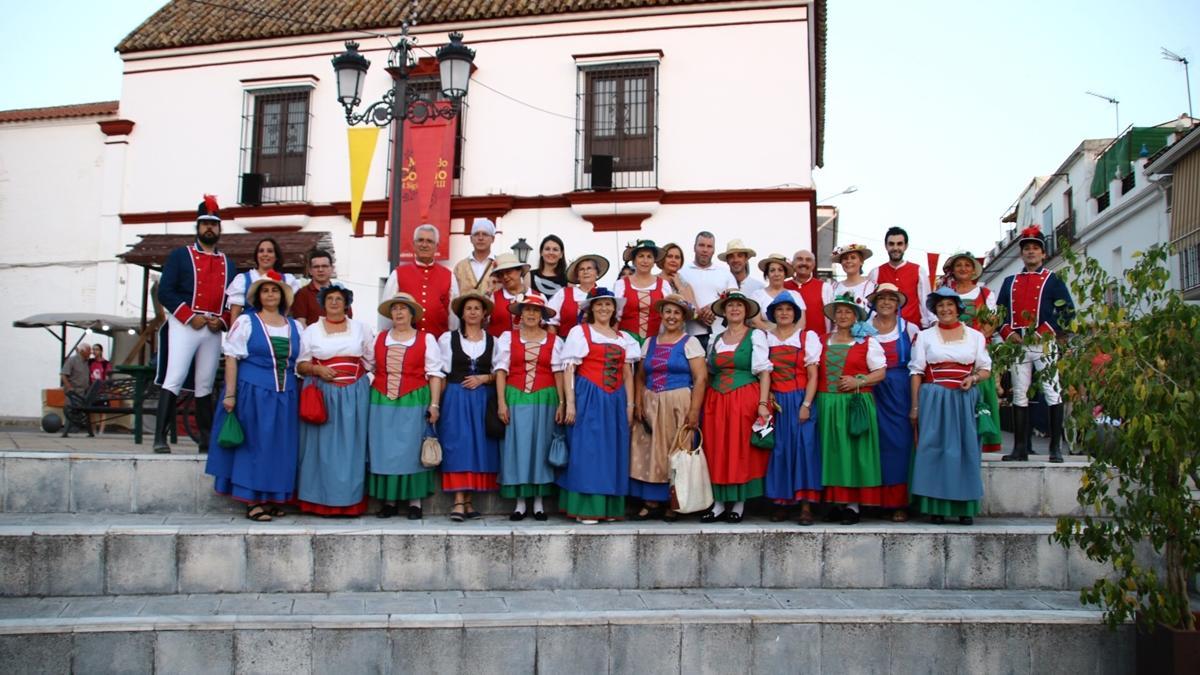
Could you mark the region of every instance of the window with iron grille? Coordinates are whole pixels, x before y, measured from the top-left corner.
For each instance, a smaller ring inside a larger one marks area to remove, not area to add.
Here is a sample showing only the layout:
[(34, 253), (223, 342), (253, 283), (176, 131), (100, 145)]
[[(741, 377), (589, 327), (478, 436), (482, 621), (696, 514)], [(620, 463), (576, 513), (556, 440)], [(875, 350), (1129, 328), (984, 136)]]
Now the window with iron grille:
[(1102, 212), (1108, 208), (1110, 204), (1110, 193), (1106, 192), (1096, 198), (1097, 206), (1097, 213)]
[(1135, 174), (1132, 172), (1122, 178), (1121, 185), (1121, 194), (1123, 195), (1132, 191), (1135, 186)]
[(1188, 291), (1200, 287), (1200, 244), (1193, 244), (1179, 249), (1180, 271), (1180, 283), (1182, 291)]
[(309, 130), (311, 124), (310, 87), (251, 91), (246, 93), (243, 112), (243, 125), (241, 155), (241, 203), (249, 204), (305, 201), (308, 174), (307, 156), (310, 149)]
[(603, 187), (592, 169), (606, 170), (607, 161), (598, 157), (611, 158), (611, 188), (636, 188), (657, 187), (658, 85), (656, 63), (637, 62), (633, 63), (580, 67), (577, 89), (576, 189)]

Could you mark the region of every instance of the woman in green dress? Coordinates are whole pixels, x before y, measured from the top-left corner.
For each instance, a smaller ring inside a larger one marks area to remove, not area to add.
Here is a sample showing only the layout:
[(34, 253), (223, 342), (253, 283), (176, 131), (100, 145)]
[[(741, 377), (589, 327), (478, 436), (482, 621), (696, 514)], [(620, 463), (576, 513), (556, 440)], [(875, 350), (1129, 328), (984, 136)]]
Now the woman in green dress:
[(837, 295), (823, 310), (835, 327), (825, 338), (818, 373), (819, 388), (816, 400), (818, 411), (819, 437), (822, 450), (822, 478), (825, 500), (835, 505), (826, 520), (838, 520), (847, 525), (859, 522), (861, 505), (880, 506), (882, 496), (879, 433), (872, 387), (884, 379), (886, 372), (886, 355), (880, 343), (871, 336), (856, 333), (856, 323), (865, 321), (868, 312), (862, 300), (849, 293)]

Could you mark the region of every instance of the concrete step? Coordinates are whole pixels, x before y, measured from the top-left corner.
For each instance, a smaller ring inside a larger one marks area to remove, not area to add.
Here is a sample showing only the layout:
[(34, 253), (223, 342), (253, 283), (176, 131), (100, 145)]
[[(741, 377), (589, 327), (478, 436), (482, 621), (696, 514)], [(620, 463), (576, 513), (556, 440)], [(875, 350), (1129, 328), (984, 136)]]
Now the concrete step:
[(231, 592), (294, 592), (480, 590), (712, 588), (720, 587), (994, 589), (1079, 589), (1105, 571), (1076, 550), (1049, 543), (1053, 520), (980, 519), (972, 526), (866, 521), (854, 526), (820, 525), (804, 528), (792, 523), (744, 522), (738, 525), (652, 522), (581, 525), (556, 517), (544, 523), (492, 517), (458, 525), (436, 516), (423, 521), (365, 519), (331, 520), (296, 515), (266, 524), (220, 515), (195, 516), (0, 514), (0, 595), (96, 595)]
[[(128, 453), (0, 452), (0, 511), (32, 513), (234, 513), (243, 507), (213, 492), (211, 478), (204, 473), (204, 456), (195, 455), (161, 455)], [(1040, 461), (1020, 463), (1002, 462), (991, 453), (983, 461), (984, 499), (981, 506), (983, 516), (1054, 517), (1081, 513), (1075, 498), (1084, 464), (1076, 457), (1061, 465)], [(511, 511), (511, 502), (493, 494), (477, 495), (474, 505), (484, 513), (499, 514)], [(446, 514), (453, 504), (453, 495), (441, 493), (426, 501), (425, 509), (428, 514)]]
[(283, 672), (294, 673), (396, 672), (483, 673), (546, 672), (657, 672), (1132, 673), (1133, 627), (1121, 626), (1114, 634), (1099, 622), (1099, 612), (1081, 608), (1074, 593), (1052, 592), (709, 590), (672, 589), (653, 591), (573, 591), (303, 594), (77, 597), (0, 599), (0, 658), (7, 672)]

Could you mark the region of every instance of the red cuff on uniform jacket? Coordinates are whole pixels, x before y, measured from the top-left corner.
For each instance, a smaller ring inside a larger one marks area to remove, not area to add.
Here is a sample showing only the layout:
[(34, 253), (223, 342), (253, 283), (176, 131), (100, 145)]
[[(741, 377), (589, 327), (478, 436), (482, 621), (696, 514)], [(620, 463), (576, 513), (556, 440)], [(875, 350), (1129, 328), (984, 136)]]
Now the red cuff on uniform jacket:
[(192, 308), (186, 303), (182, 303), (173, 311), (173, 315), (182, 323), (187, 323), (194, 315)]
[(1048, 322), (1043, 322), (1038, 326), (1037, 331), (1040, 334), (1053, 336), (1057, 334), (1052, 327)]
[(1006, 340), (1014, 331), (1009, 324), (1005, 324), (1000, 327), (999, 333), (1002, 339)]

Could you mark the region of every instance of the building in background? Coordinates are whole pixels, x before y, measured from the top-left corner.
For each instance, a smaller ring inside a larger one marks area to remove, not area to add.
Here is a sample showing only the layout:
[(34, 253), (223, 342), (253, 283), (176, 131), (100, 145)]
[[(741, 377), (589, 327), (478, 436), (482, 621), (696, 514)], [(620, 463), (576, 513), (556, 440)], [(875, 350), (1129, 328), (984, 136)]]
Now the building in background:
[[(460, 30), (477, 55), (456, 144), (447, 257), (452, 262), (468, 253), (470, 223), (477, 217), (493, 218), (500, 225), (496, 248), (504, 251), (521, 237), (534, 246), (550, 233), (564, 238), (568, 257), (594, 251), (617, 261), (627, 241), (643, 237), (689, 245), (697, 230), (714, 231), (719, 247), (735, 237), (761, 252), (820, 248), (812, 169), (823, 162), (825, 0), (674, 1), (500, 3), (475, 1), (427, 4), (410, 32), (420, 46), (411, 86), (437, 96), (435, 53), (450, 31)], [(33, 310), (91, 312), (140, 315), (143, 271), (115, 259), (146, 234), (189, 234), (202, 193), (218, 195), (227, 233), (330, 232), (340, 279), (370, 304), (389, 272), (387, 249), (390, 139), (385, 131), (374, 152), (361, 219), (350, 223), (346, 122), (330, 60), (351, 39), (373, 63), (364, 87), (364, 101), (377, 101), (392, 84), (384, 67), (390, 42), (412, 9), (410, 3), (363, 1), (355, 12), (322, 0), (254, 0), (234, 5), (173, 0), (138, 26), (116, 48), (124, 62), (121, 101), (98, 116), (76, 119), (78, 141), (54, 140), (68, 151), (53, 153), (29, 131), (1, 136), (7, 172), (37, 188), (4, 187), (5, 275), (17, 274), (29, 291), (18, 308), (9, 303), (0, 319), (3, 327)], [(0, 397), (0, 416), (34, 416), (39, 411), (39, 389), (56, 384), (57, 350), (26, 334), (17, 344), (22, 370)], [(593, 190), (593, 156), (613, 156), (612, 190)], [(20, 266), (68, 260), (83, 264), (67, 276)], [(39, 154), (46, 170), (12, 165), (8, 157)], [(16, 237), (16, 223), (37, 227), (38, 237)]]
[(1187, 300), (1195, 301), (1200, 300), (1200, 150), (1200, 133), (1194, 124), (1184, 136), (1152, 158), (1146, 167), (1146, 172), (1151, 180), (1158, 182), (1165, 192), (1168, 214), (1169, 236), (1177, 262), (1176, 268), (1179, 287)]

